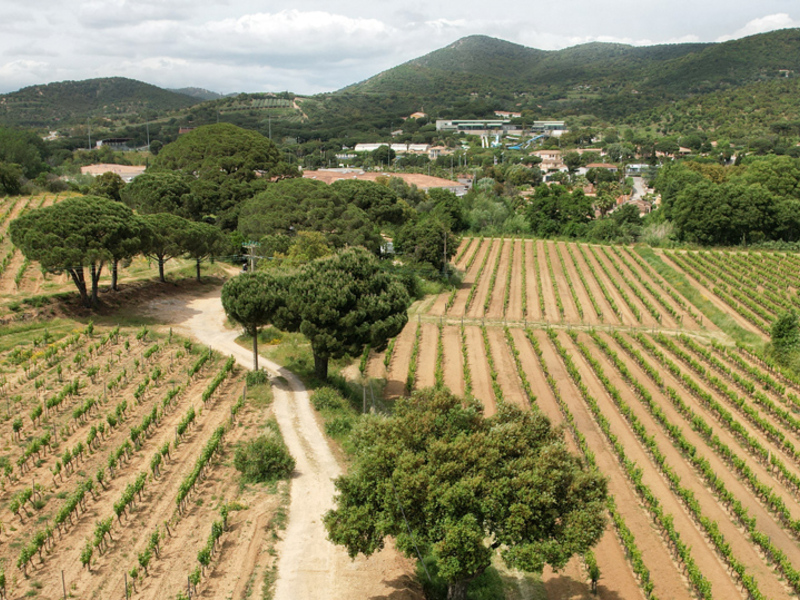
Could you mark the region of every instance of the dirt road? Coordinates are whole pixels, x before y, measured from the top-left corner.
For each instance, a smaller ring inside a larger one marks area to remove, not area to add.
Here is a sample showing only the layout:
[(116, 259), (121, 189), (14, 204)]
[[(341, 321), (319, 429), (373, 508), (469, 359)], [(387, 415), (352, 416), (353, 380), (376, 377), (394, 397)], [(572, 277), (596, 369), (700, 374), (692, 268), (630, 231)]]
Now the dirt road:
[[(296, 460), (296, 468), (292, 483), (287, 526), (279, 548), (278, 572), (274, 596), (275, 600), (295, 600), (299, 598), (326, 598), (331, 599), (370, 598), (415, 599), (421, 597), (411, 579), (414, 565), (390, 547), (368, 559), (360, 557), (351, 562), (344, 549), (329, 542), (320, 517), (333, 506), (334, 489), (333, 480), (342, 472), (317, 421), (309, 400), (309, 394), (303, 384), (293, 373), (262, 357), (259, 363), (273, 375), (274, 399), (273, 410), (288, 448)], [(170, 321), (174, 327), (226, 355), (233, 355), (241, 366), (251, 368), (252, 354), (234, 342), (239, 330), (226, 328), (226, 318), (220, 302), (220, 289), (203, 296), (194, 298), (171, 298), (152, 307), (154, 317)]]

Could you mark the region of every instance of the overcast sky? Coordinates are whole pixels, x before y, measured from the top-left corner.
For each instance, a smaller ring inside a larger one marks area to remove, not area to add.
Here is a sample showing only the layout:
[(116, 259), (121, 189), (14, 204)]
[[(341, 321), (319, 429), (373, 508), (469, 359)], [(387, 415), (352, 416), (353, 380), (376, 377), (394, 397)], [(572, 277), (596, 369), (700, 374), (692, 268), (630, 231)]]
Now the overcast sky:
[(304, 94), (335, 90), (442, 47), (466, 35), (483, 34), (542, 49), (554, 50), (590, 41), (611, 41), (642, 45), (695, 41), (722, 41), (776, 29), (800, 26), (799, 0), (605, 0), (503, 0), (496, 2), (469, 0), (405, 0), (401, 2), (358, 0), (276, 2), (272, 0), (0, 0), (0, 94), (35, 84), (100, 77), (123, 76), (170, 88), (196, 86), (222, 93), (288, 90)]

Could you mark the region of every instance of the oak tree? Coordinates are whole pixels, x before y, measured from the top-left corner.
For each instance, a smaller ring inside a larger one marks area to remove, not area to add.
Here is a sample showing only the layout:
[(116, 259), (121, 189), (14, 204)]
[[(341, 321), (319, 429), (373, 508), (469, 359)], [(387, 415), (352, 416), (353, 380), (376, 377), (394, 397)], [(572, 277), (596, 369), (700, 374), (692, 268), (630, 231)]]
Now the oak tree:
[(572, 555), (585, 552), (604, 535), (607, 487), (605, 479), (567, 449), (561, 431), (552, 428), (548, 419), (538, 410), (523, 411), (509, 403), (501, 403), (496, 414), (486, 419), (477, 401), (460, 399), (446, 390), (427, 389), (397, 402), (393, 416), (366, 416), (350, 438), (355, 445), (355, 460), (347, 474), (337, 479), (336, 507), (323, 517), (331, 541), (346, 548), (351, 557), (381, 550), (387, 537), (393, 537), (397, 548), (411, 558), (418, 550), (436, 561), (439, 575), (448, 582), (448, 600), (465, 600), (469, 583), (488, 568), (496, 551), (509, 567), (539, 574), (547, 563), (556, 569), (564, 566)]

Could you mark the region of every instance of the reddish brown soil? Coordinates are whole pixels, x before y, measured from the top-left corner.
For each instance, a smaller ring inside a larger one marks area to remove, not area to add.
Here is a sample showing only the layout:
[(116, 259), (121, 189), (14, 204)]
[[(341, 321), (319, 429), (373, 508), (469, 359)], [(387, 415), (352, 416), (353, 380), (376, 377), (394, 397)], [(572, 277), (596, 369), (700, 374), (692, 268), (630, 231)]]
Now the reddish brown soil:
[(464, 315), (466, 302), (470, 289), (482, 262), (485, 254), (491, 248), (491, 240), (485, 240), (481, 245), (475, 244), (476, 248), (475, 250), (478, 254), (469, 270), (466, 273), (459, 289), (457, 293), (453, 304), (448, 312), (449, 315), (459, 317)]
[[(624, 381), (599, 350), (592, 353), (628, 405), (654, 438), (666, 461), (680, 478), (681, 484), (693, 490), (703, 515), (717, 522), (720, 530), (734, 550), (734, 556), (744, 563), (759, 582), (759, 587), (768, 597), (789, 599), (789, 595), (770, 568), (765, 565), (745, 534), (731, 520), (728, 513), (723, 509), (697, 473), (683, 458), (680, 452), (673, 446), (668, 437), (637, 400)], [(612, 428), (615, 432), (627, 426), (619, 414), (595, 377), (593, 372), (570, 342), (569, 348), (602, 411), (612, 424)], [(624, 443), (629, 457), (634, 458), (640, 466), (647, 465), (644, 478), (651, 488), (659, 482), (663, 482), (663, 478), (652, 469), (646, 453), (630, 435), (626, 430)], [(740, 484), (726, 472), (725, 466), (710, 453), (702, 452), (709, 462), (719, 469), (717, 473), (723, 477), (727, 487), (745, 502), (744, 496), (750, 496), (746, 491), (742, 497)], [(702, 560), (706, 550), (711, 553), (715, 561), (719, 561), (713, 548), (708, 543), (702, 551), (699, 545), (692, 544), (693, 553), (696, 560)], [(764, 522), (759, 524), (769, 534), (781, 535), (781, 529), (769, 526), (769, 517), (765, 517)], [(700, 570), (710, 578), (711, 571), (706, 569), (705, 565), (711, 566), (710, 559)], [(578, 338), (591, 347), (591, 340), (584, 334)], [(715, 590), (722, 590), (723, 582), (712, 581)], [(658, 494), (659, 499), (666, 504), (667, 498)], [(567, 336), (562, 336), (562, 342), (568, 341)]]
[(536, 275), (538, 267), (538, 261), (534, 260), (533, 252), (536, 247), (537, 241), (525, 240), (523, 242), (526, 246), (526, 250), (525, 263), (524, 267), (526, 271), (526, 314), (524, 318), (528, 320), (539, 321), (544, 320), (539, 307), (538, 291)]
[[(611, 275), (621, 286), (630, 301), (630, 306), (635, 306), (638, 310), (641, 317), (641, 325), (649, 327), (660, 325), (636, 296), (631, 289), (633, 282), (629, 281), (630, 275), (626, 275), (624, 271), (622, 276), (614, 267), (614, 263), (605, 254), (601, 248), (594, 248), (596, 259), (606, 266), (607, 270)], [(618, 303), (621, 308), (628, 305), (623, 299), (621, 305)]]
[[(542, 349), (545, 363), (553, 376), (560, 393), (574, 417), (578, 429), (583, 433), (590, 448), (594, 454), (597, 466), (608, 478), (609, 491), (614, 497), (618, 508), (635, 537), (637, 545), (648, 568), (658, 598), (691, 598), (684, 580), (647, 512), (643, 509), (635, 492), (631, 487), (615, 455), (608, 446), (602, 433), (596, 425), (565, 370), (563, 364), (543, 332), (537, 330), (536, 336)], [(639, 587), (626, 561), (618, 560), (619, 555), (598, 549), (595, 553), (603, 575), (602, 584), (608, 591), (616, 594), (616, 598), (637, 598), (640, 594)], [(540, 393), (538, 403), (546, 413), (560, 416), (553, 422), (562, 423), (563, 418), (552, 394)]]
[(547, 242), (547, 248), (550, 258), (553, 271), (560, 296), (565, 313), (565, 321), (569, 323), (580, 323), (582, 320), (578, 312), (577, 307), (573, 299), (560, 262), (557, 250), (557, 245), (552, 242)]
[(463, 355), (460, 328), (455, 326), (445, 326), (443, 332), (443, 338), (444, 354), (443, 358), (444, 384), (456, 395), (463, 395), (464, 391), (463, 366)]
[[(588, 259), (590, 263), (594, 268), (594, 272), (593, 276), (603, 283), (609, 294), (619, 309), (622, 315), (621, 324), (625, 326), (638, 326), (639, 324), (635, 317), (616, 289), (605, 275), (597, 262), (597, 260), (592, 254), (587, 246), (585, 250)], [(605, 298), (601, 290), (599, 298)], [(611, 310), (609, 304), (609, 312)], [(616, 314), (615, 317), (619, 318)]]
[(417, 323), (409, 323), (398, 336), (392, 354), (387, 376), (387, 381), (385, 389), (385, 396), (391, 399), (405, 394), (405, 387), (416, 330)]
[[(588, 286), (588, 290), (595, 299), (600, 309), (602, 314), (598, 315), (598, 320), (602, 323), (615, 325), (619, 325), (620, 321), (616, 315), (612, 310), (601, 289), (596, 279), (587, 265), (583, 257), (578, 250), (577, 244), (570, 244), (576, 262), (574, 262), (576, 270), (580, 270), (583, 274)], [(590, 306), (592, 301), (589, 301)]]
[(500, 257), (500, 261), (496, 276), (495, 284), (488, 311), (484, 315), (489, 319), (502, 319), (505, 311), (504, 303), (506, 282), (509, 272), (509, 262), (512, 257), (514, 240), (502, 240), (502, 249)]
[(559, 252), (563, 257), (567, 270), (566, 275), (572, 282), (583, 311), (583, 322), (594, 325), (600, 322), (585, 288), (579, 277), (575, 264), (567, 250), (565, 243), (561, 242), (556, 244)]
[(508, 306), (505, 315), (509, 321), (523, 321), (522, 304), (522, 281), (521, 272), (524, 267), (521, 263), (522, 245), (526, 240), (515, 240), (513, 248), (513, 263), (511, 268), (512, 276)]
[(438, 327), (432, 323), (421, 323), (422, 335), (420, 342), (417, 365), (416, 378), (416, 383), (415, 387), (418, 389), (435, 386), (435, 371), (437, 351), (438, 331)]
[[(472, 246), (477, 240), (476, 238), (468, 238), (464, 237), (461, 241), (452, 261), (457, 269), (463, 270), (464, 265), (466, 264), (473, 249)], [(466, 250), (460, 260), (456, 261), (456, 258), (465, 250)]]
[(499, 327), (487, 327), (487, 334), (497, 375), (497, 381), (503, 391), (505, 401), (524, 408), (530, 408), (530, 403), (522, 388), (515, 362), (507, 343), (503, 329)]
[(561, 317), (556, 304), (553, 287), (546, 261), (545, 250), (545, 242), (541, 240), (536, 241), (537, 247), (538, 267), (542, 283), (542, 292), (545, 303), (545, 309), (543, 319), (550, 323), (560, 322)]
[(482, 402), (485, 408), (485, 413), (488, 417), (496, 412), (495, 398), (491, 384), (491, 378), (484, 349), (484, 344), (480, 328), (475, 326), (466, 326), (465, 330), (468, 352), (468, 366), (470, 370), (473, 396)]
[[(477, 289), (473, 297), (471, 304), (466, 311), (469, 318), (481, 318), (484, 314), (484, 305), (489, 289), (491, 277), (497, 258), (500, 254), (503, 244), (503, 240), (490, 240), (492, 245), (488, 259), (481, 274)], [(497, 291), (497, 282), (495, 282), (495, 291)]]

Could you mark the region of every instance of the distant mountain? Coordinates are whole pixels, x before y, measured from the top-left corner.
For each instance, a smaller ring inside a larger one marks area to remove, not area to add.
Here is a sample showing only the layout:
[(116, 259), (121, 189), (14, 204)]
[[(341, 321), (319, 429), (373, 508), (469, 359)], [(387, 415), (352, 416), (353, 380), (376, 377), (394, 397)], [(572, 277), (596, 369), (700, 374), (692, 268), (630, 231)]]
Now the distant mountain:
[(167, 90), (177, 93), (182, 94), (201, 101), (216, 100), (225, 97), (225, 95), (201, 88), (193, 87), (186, 87), (184, 88)]
[(124, 116), (137, 116), (154, 115), (191, 106), (198, 103), (198, 99), (135, 80), (119, 77), (77, 81), (67, 81), (27, 87), (16, 92), (0, 95), (0, 124), (30, 127), (56, 127), (72, 125), (84, 121), (89, 117), (103, 117), (114, 119)]
[(732, 88), (800, 73), (800, 29), (786, 29), (721, 43), (678, 44), (644, 47), (594, 42), (556, 51), (543, 51), (484, 36), (469, 36), (441, 49), (388, 70), (362, 82), (344, 88), (335, 94), (347, 97), (363, 94), (376, 98), (391, 96), (396, 103), (413, 98), (430, 113), (438, 108), (443, 116), (464, 116), (449, 113), (447, 107), (469, 97), (487, 99), (483, 104), (490, 110), (500, 104), (507, 110), (514, 106), (551, 114), (569, 115), (586, 114), (615, 118), (656, 106), (665, 102)]

